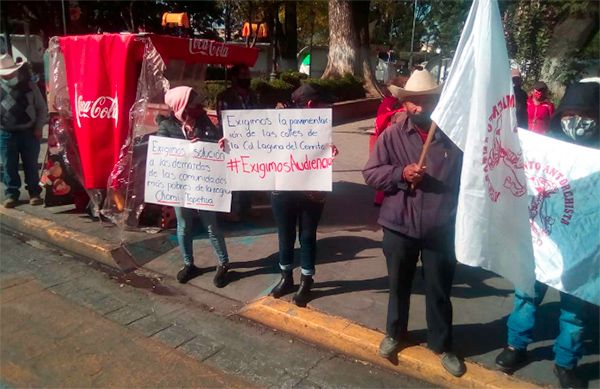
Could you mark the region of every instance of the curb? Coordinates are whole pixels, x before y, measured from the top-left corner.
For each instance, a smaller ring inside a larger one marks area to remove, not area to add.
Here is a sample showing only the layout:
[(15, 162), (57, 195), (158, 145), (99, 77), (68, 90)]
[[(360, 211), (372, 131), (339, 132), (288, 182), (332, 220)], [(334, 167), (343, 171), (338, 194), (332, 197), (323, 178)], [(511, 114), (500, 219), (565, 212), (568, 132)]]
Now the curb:
[(486, 368), (471, 362), (466, 362), (467, 372), (460, 378), (454, 377), (447, 373), (440, 364), (439, 357), (425, 347), (419, 346), (408, 347), (398, 353), (397, 360), (391, 361), (378, 356), (378, 347), (383, 337), (382, 333), (359, 325), (347, 319), (323, 313), (313, 309), (300, 308), (288, 302), (267, 296), (245, 305), (238, 314), (243, 317), (301, 338), (311, 343), (339, 351), (345, 354), (403, 374), (412, 376), (437, 385), (454, 388), (483, 388), (494, 389), (517, 388), (540, 388), (541, 386)]
[(50, 220), (34, 216), (17, 209), (7, 209), (0, 206), (0, 222), (8, 227), (52, 244), (67, 251), (92, 259), (110, 267), (125, 271), (136, 268), (135, 263), (130, 255), (124, 247), (93, 236), (65, 228)]
[[(413, 346), (402, 350), (397, 357), (397, 361), (390, 361), (378, 356), (378, 345), (383, 337), (382, 333), (362, 326), (344, 318), (327, 314), (311, 308), (300, 308), (285, 301), (266, 296), (247, 304), (239, 311), (238, 315), (270, 327), (290, 334), (325, 348), (333, 349), (361, 360), (442, 386), (456, 388), (481, 388), (494, 389), (517, 388), (540, 388), (541, 386), (486, 368), (471, 362), (466, 362), (468, 372), (460, 378), (453, 377), (444, 370), (435, 354), (423, 346)], [(137, 268), (133, 259), (124, 247), (99, 238), (63, 227), (50, 220), (34, 216), (19, 210), (0, 207), (0, 222), (8, 227), (47, 242), (68, 251), (99, 262), (110, 267), (125, 271)]]

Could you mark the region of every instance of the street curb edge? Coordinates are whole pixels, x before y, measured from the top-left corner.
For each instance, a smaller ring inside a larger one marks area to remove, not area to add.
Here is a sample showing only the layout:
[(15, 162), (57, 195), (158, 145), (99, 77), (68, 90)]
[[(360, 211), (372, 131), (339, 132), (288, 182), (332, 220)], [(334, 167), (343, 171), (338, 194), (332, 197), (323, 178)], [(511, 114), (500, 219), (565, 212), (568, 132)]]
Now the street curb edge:
[(467, 372), (461, 378), (453, 377), (443, 369), (438, 356), (423, 346), (412, 346), (399, 351), (396, 364), (378, 355), (378, 347), (383, 337), (382, 333), (357, 324), (347, 319), (320, 312), (311, 308), (300, 308), (286, 301), (266, 296), (244, 306), (238, 314), (243, 317), (301, 338), (311, 343), (339, 351), (345, 354), (403, 374), (412, 376), (444, 387), (501, 389), (510, 388), (540, 388), (541, 386), (492, 370), (471, 362), (466, 362)]
[(50, 220), (34, 216), (18, 209), (8, 209), (0, 206), (0, 222), (8, 227), (20, 232), (34, 237), (68, 251), (91, 259), (99, 262), (107, 266), (121, 270), (131, 269), (134, 263), (131, 257), (122, 246), (113, 244), (105, 240), (83, 233), (62, 227), (56, 223)]

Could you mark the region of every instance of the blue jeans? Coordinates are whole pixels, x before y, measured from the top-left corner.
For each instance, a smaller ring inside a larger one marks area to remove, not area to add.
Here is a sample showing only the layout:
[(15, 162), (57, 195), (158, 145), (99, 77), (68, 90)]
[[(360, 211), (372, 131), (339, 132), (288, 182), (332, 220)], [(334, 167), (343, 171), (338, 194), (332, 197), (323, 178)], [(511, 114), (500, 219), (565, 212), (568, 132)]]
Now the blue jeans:
[(217, 257), (219, 264), (223, 265), (228, 263), (229, 259), (223, 233), (220, 229), (217, 222), (216, 213), (208, 211), (199, 211), (194, 209), (179, 207), (174, 207), (175, 213), (177, 220), (177, 237), (180, 249), (182, 253), (184, 262), (187, 266), (194, 263), (193, 254), (193, 236), (194, 218), (198, 214), (207, 230), (214, 252)]
[[(583, 317), (585, 305), (584, 301), (560, 291), (560, 313), (559, 322), (560, 332), (554, 343), (555, 365), (570, 369), (576, 366), (583, 353), (583, 332), (584, 328)], [(537, 308), (545, 296), (548, 286), (537, 281), (534, 288), (535, 296), (531, 297), (518, 290), (515, 291), (514, 308), (508, 319), (508, 344), (516, 349), (525, 350), (532, 341), (532, 334), (535, 323), (535, 316)]]
[(19, 158), (22, 159), (26, 185), (30, 197), (39, 196), (42, 190), (39, 184), (38, 158), (40, 151), (40, 142), (36, 139), (31, 131), (20, 131), (12, 132), (0, 130), (0, 157), (3, 167), (2, 181), (5, 187), (5, 197), (17, 200), (19, 199), (21, 183), (21, 179), (19, 175)]
[(311, 200), (302, 192), (273, 192), (272, 197), (272, 208), (277, 225), (278, 230), (279, 252), (279, 265), (281, 270), (290, 272), (293, 268), (294, 256), (294, 247), (296, 239), (296, 226), (299, 225), (300, 257), (301, 271), (303, 275), (307, 275), (311, 276), (315, 274), (316, 250), (316, 236), (318, 224), (324, 207), (324, 203)]

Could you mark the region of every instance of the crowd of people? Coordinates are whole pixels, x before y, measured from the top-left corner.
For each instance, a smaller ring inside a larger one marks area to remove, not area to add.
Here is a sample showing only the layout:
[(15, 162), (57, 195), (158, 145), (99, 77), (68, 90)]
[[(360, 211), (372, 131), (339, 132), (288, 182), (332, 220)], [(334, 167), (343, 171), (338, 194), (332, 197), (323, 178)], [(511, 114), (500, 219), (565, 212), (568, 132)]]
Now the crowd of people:
[[(417, 68), (403, 86), (390, 85), (391, 96), (384, 98), (378, 110), (375, 124), (376, 130), (370, 141), (370, 156), (363, 170), (365, 182), (378, 191), (374, 202), (380, 207), (378, 223), (383, 227), (383, 251), (388, 269), (389, 293), (386, 334), (380, 345), (379, 354), (388, 359), (405, 346), (411, 344), (408, 334), (408, 324), (411, 287), (418, 261), (421, 261), (425, 281), (427, 336), (428, 347), (439, 355), (442, 366), (453, 376), (462, 376), (466, 370), (464, 361), (452, 351), (452, 306), (450, 298), (453, 277), (457, 262), (454, 256), (454, 228), (462, 158), (462, 152), (440, 131), (436, 132), (431, 144), (426, 167), (416, 164), (431, 126), (430, 115), (437, 103), (441, 88), (429, 72)], [(316, 265), (317, 229), (325, 201), (325, 194), (317, 192), (279, 192), (272, 192), (272, 208), (278, 231), (279, 248), (278, 263), (282, 276), (269, 295), (278, 298), (295, 291), (292, 301), (303, 307), (309, 300)], [(537, 133), (546, 134), (588, 146), (598, 146), (598, 81), (576, 83), (568, 87), (558, 109), (551, 103), (546, 83), (535, 83), (529, 95), (522, 91), (519, 72), (513, 72), (518, 125)], [(576, 365), (582, 354), (583, 313), (584, 301), (561, 292), (560, 334), (555, 345), (555, 371), (563, 387), (577, 387)], [(535, 296), (528, 296), (521, 291), (516, 290), (514, 309), (508, 319), (508, 343), (496, 361), (498, 368), (510, 373), (522, 366), (526, 359), (526, 347), (532, 340), (535, 312), (548, 287), (538, 282)], [(309, 85), (303, 85), (291, 95), (294, 106), (307, 108), (327, 106), (318, 90)], [(293, 249), (299, 232), (301, 280), (299, 288), (295, 288), (292, 273), (294, 260)], [(219, 108), (251, 106), (229, 89), (224, 95), (228, 101)], [(216, 240), (211, 237), (220, 265), (223, 261)], [(187, 265), (188, 251), (182, 244), (182, 252)], [(223, 286), (226, 282), (217, 282), (218, 270), (214, 285)], [(188, 278), (178, 277), (184, 283)]]
[[(362, 172), (366, 183), (377, 191), (374, 203), (380, 207), (378, 222), (383, 228), (382, 247), (388, 270), (389, 295), (385, 336), (380, 345), (379, 354), (388, 359), (410, 342), (408, 334), (409, 307), (412, 281), (419, 261), (422, 265), (425, 283), (427, 336), (427, 346), (440, 357), (441, 365), (453, 376), (462, 376), (466, 370), (464, 361), (452, 351), (452, 314), (451, 289), (457, 262), (454, 253), (454, 228), (463, 154), (442, 131), (436, 131), (432, 139), (426, 166), (417, 163), (431, 127), (431, 115), (441, 92), (441, 87), (427, 70), (416, 69), (403, 86), (389, 85), (390, 96), (384, 98), (377, 112), (375, 134), (371, 137), (369, 158)], [(9, 55), (0, 56), (1, 109), (0, 146), (7, 209), (17, 205), (21, 183), (18, 172), (19, 157), (23, 162), (26, 183), (32, 206), (41, 204), (37, 164), (42, 126), (46, 119), (47, 111), (41, 93)], [(310, 301), (317, 256), (317, 230), (326, 198), (325, 192), (277, 191), (271, 193), (271, 204), (277, 228), (279, 245), (278, 265), (282, 277), (269, 293), (276, 299), (294, 291), (293, 302), (304, 307)], [(599, 147), (599, 79), (591, 79), (569, 85), (556, 110), (550, 99), (548, 88), (544, 82), (536, 82), (529, 94), (523, 92), (520, 72), (512, 70), (516, 107), (518, 127), (589, 147)], [(199, 141), (217, 142), (225, 148), (222, 129), (208, 118), (201, 94), (189, 87), (181, 86), (169, 90), (164, 97), (171, 113), (158, 119), (158, 136)], [(199, 218), (206, 228), (218, 262), (214, 279), (215, 287), (226, 287), (229, 261), (225, 239), (214, 212), (175, 207), (177, 222), (177, 237), (184, 265), (177, 275), (178, 282), (184, 283), (201, 273), (194, 263), (192, 226)], [(555, 343), (555, 371), (563, 387), (579, 386), (575, 369), (582, 355), (583, 313), (585, 303), (577, 298), (561, 292), (560, 334)], [(527, 358), (527, 345), (531, 343), (536, 311), (548, 287), (538, 282), (532, 297), (516, 289), (513, 310), (509, 317), (507, 345), (495, 360), (499, 368), (507, 372), (517, 370)], [(230, 109), (252, 109), (258, 107), (257, 99), (250, 87), (250, 70), (245, 66), (237, 65), (231, 71), (232, 86), (217, 97), (217, 112)], [(292, 105), (298, 108), (327, 108), (328, 102), (321, 90), (305, 83), (292, 94)], [(236, 220), (251, 207), (246, 193), (236, 192), (232, 200), (232, 220)], [(298, 235), (300, 244), (300, 285), (296, 290), (292, 273), (294, 266), (294, 246)], [(332, 156), (337, 155), (338, 149), (332, 145)]]

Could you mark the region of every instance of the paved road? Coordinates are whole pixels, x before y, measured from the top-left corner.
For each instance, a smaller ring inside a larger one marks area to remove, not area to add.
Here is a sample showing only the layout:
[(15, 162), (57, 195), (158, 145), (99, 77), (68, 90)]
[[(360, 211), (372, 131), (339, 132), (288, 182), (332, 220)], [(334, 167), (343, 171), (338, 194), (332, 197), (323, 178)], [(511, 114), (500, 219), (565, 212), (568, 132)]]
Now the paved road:
[[(336, 353), (319, 349), (232, 315), (221, 315), (219, 307), (199, 306), (170, 286), (168, 281), (158, 279), (147, 273), (135, 273), (125, 276), (72, 256), (36, 240), (2, 229), (0, 235), (0, 387), (232, 387), (372, 388), (395, 387), (432, 387), (428, 384), (349, 359)], [(226, 301), (217, 296), (212, 299), (216, 304)]]

